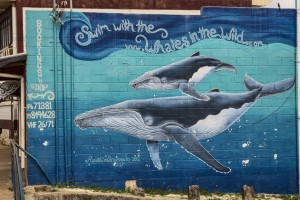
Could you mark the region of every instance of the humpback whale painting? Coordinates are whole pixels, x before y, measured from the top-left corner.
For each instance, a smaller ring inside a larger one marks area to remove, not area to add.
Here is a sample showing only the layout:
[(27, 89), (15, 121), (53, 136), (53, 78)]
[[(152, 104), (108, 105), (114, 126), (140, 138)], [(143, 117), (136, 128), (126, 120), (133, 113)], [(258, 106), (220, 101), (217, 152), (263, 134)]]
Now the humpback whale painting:
[(247, 75), (244, 75), (244, 83), (249, 91), (242, 93), (226, 93), (214, 90), (205, 94), (210, 99), (207, 101), (198, 100), (190, 96), (181, 96), (136, 100), (129, 100), (113, 105), (89, 111), (78, 115), (75, 119), (77, 126), (83, 129), (92, 127), (109, 129), (118, 131), (140, 139), (145, 140), (152, 160), (155, 167), (160, 170), (163, 170), (159, 155), (159, 141), (175, 141), (189, 153), (195, 156), (217, 171), (223, 173), (227, 173), (232, 170), (216, 160), (198, 141), (213, 137), (223, 132), (236, 122), (260, 97), (271, 95), (283, 92), (288, 90), (294, 85), (295, 79), (291, 78), (274, 83), (263, 85)]
[(202, 81), (206, 76), (215, 71), (226, 70), (236, 72), (236, 69), (232, 65), (225, 63), (213, 58), (206, 57), (201, 55), (197, 52), (192, 56), (180, 61), (171, 64), (145, 73), (130, 83), (130, 86), (136, 89), (138, 89), (163, 90), (179, 89), (183, 94), (187, 94), (196, 99), (208, 101), (210, 96), (201, 94), (194, 89), (194, 85)]
[[(260, 193), (272, 193), (281, 192), (285, 194), (299, 193), (299, 176), (298, 147), (297, 88), (294, 84), (297, 73), (296, 55), (297, 51), (297, 10), (288, 5), (293, 0), (255, 0), (260, 7), (238, 8), (229, 6), (203, 7), (197, 11), (185, 12), (158, 10), (110, 10), (106, 11), (81, 9), (64, 10), (61, 20), (62, 24), (54, 23), (49, 19), (49, 10), (27, 8), (24, 14), (24, 47), (29, 55), (24, 70), (26, 103), (18, 109), (25, 112), (26, 149), (36, 158), (54, 183), (70, 183), (77, 186), (96, 186), (106, 188), (122, 189), (126, 180), (136, 180), (137, 187), (170, 190), (182, 190), (191, 185), (199, 185), (209, 191), (237, 193), (244, 184), (252, 185)], [(28, 183), (33, 185), (47, 184), (45, 177), (33, 159), (28, 158)], [(20, 81), (11, 88), (4, 84), (0, 85), (0, 91), (18, 93)], [(15, 69), (18, 65), (9, 65), (10, 69)], [(53, 99), (45, 95), (51, 91)], [(272, 8), (261, 8), (270, 3)]]

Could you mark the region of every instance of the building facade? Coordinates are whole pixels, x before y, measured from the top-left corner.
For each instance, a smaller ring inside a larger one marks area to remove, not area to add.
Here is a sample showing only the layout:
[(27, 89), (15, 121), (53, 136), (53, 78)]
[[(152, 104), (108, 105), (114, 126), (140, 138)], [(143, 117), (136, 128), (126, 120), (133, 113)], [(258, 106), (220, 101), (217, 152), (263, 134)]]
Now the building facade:
[(59, 1), (53, 6), (52, 2), (42, 2), (36, 3), (23, 1), (16, 5), (16, 9), (23, 12), (16, 18), (22, 21), (22, 27), (18, 25), (22, 36), (18, 35), (18, 52), (27, 52), (27, 58), (25, 70), (26, 86), (26, 149), (40, 164), (49, 178), (45, 176), (34, 160), (28, 156), (24, 166), (28, 171), (28, 184), (55, 183), (69, 183), (75, 185), (89, 185), (122, 189), (126, 180), (136, 180), (139, 187), (147, 188), (180, 189), (196, 184), (211, 191), (236, 192), (245, 184), (254, 186), (256, 192), (279, 193), (298, 193), (297, 103), (296, 70), (297, 29), (296, 21), (297, 13), (295, 7), (286, 8), (281, 2), (274, 8), (253, 7), (252, 1), (232, 1), (222, 4), (209, 1), (200, 4), (194, 1), (184, 5), (178, 1), (138, 1), (134, 5), (126, 1), (119, 4), (94, 1), (85, 2)]

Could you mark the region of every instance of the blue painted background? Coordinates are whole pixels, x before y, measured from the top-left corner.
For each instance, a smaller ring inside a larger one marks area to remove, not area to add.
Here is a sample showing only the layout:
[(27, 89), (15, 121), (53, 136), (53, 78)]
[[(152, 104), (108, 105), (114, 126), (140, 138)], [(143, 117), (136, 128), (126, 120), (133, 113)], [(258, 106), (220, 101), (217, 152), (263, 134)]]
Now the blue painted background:
[[(296, 61), (296, 31), (295, 10), (232, 8), (204, 8), (201, 16), (135, 15), (88, 13), (73, 13), (72, 17), (75, 21), (68, 21), (71, 13), (65, 13), (63, 26), (59, 26), (50, 20), (48, 11), (26, 11), (26, 47), (28, 55), (26, 71), (27, 75), (27, 141), (28, 151), (35, 156), (55, 183), (70, 182), (76, 185), (93, 185), (123, 189), (125, 180), (137, 180), (138, 187), (149, 188), (182, 189), (195, 183), (210, 191), (239, 192), (242, 185), (253, 185), (256, 192), (279, 193), (297, 193), (298, 168), (297, 161), (297, 138), (295, 86), (288, 91), (280, 94), (261, 98), (240, 120), (220, 135), (200, 142), (218, 161), (231, 168), (231, 172), (227, 174), (218, 173), (196, 158), (187, 153), (180, 146), (173, 142), (160, 142), (160, 157), (164, 170), (159, 171), (153, 165), (144, 140), (133, 138), (122, 133), (104, 129), (88, 129), (82, 130), (75, 126), (73, 119), (77, 114), (130, 99), (141, 99), (182, 95), (179, 90), (161, 92), (146, 90), (136, 91), (127, 84), (145, 72), (185, 58), (199, 51), (203, 55), (215, 58), (234, 65), (237, 70), (237, 74), (224, 71), (213, 73), (197, 86), (198, 91), (208, 91), (214, 87), (226, 92), (246, 92), (242, 77), (247, 73), (256, 80), (262, 83), (271, 83), (295, 76)], [(90, 45), (82, 47), (73, 39), (82, 25), (88, 24), (94, 31), (98, 24), (111, 26), (128, 18), (135, 25), (140, 19), (146, 24), (153, 24), (155, 29), (162, 28), (168, 31), (168, 38), (163, 38), (158, 34), (141, 33), (153, 44), (159, 39), (162, 45), (187, 37), (190, 44), (169, 53), (158, 52), (154, 53), (145, 53), (145, 44), (135, 42), (137, 33), (132, 31), (111, 32), (93, 40)], [(243, 39), (248, 45), (242, 44), (233, 39), (215, 38), (205, 38), (193, 43), (189, 33), (202, 29), (214, 29), (220, 34), (222, 26), (224, 33), (228, 33), (234, 28), (238, 34), (243, 34)], [(47, 182), (34, 161), (28, 158), (28, 175), (30, 184), (39, 184)], [(141, 45), (143, 51), (126, 49), (125, 45)], [(42, 77), (40, 73), (37, 58), (39, 51), (42, 58)], [(37, 19), (42, 21), (42, 29), (34, 28), (38, 26)], [(38, 47), (37, 39), (41, 40), (41, 48)], [(37, 33), (40, 29), (41, 38), (37, 38)], [(56, 94), (55, 99), (51, 98), (51, 94)]]

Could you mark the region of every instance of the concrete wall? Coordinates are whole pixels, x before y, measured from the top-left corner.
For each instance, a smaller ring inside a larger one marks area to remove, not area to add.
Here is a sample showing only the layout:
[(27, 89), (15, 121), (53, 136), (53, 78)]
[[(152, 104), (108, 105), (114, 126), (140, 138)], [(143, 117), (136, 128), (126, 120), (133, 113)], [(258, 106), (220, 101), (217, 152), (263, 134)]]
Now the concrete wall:
[[(2, 137), (5, 138), (6, 142), (6, 144), (9, 144), (9, 135), (8, 133), (15, 130), (17, 131), (19, 129), (18, 126), (18, 117), (19, 119), (18, 112), (19, 109), (18, 102), (15, 98), (15, 101), (11, 102), (12, 101), (5, 101), (0, 103), (0, 127), (2, 130)], [(11, 137), (13, 137), (13, 131), (11, 134)]]
[[(0, 120), (18, 120), (18, 101), (12, 101), (14, 102), (9, 101), (5, 101), (0, 103)], [(10, 112), (12, 111), (13, 113)]]
[[(212, 8), (203, 8), (201, 15), (125, 14), (84, 12), (65, 13), (61, 21), (63, 25), (50, 21), (49, 11), (29, 10), (25, 12), (26, 23), (27, 77), (27, 142), (29, 152), (36, 157), (54, 182), (71, 182), (76, 185), (93, 185), (117, 188), (123, 188), (126, 180), (137, 180), (138, 187), (151, 188), (180, 189), (192, 184), (198, 184), (203, 188), (213, 191), (239, 192), (242, 185), (254, 185), (256, 192), (281, 193), (297, 193), (298, 168), (297, 159), (297, 143), (296, 90), (294, 84), (296, 61), (296, 28), (296, 11), (291, 9)], [(34, 162), (29, 158), (28, 166), (29, 184), (46, 183), (45, 179)]]
[(2, 102), (0, 105), (1, 106), (0, 109), (0, 119), (9, 120), (11, 119), (11, 102)]

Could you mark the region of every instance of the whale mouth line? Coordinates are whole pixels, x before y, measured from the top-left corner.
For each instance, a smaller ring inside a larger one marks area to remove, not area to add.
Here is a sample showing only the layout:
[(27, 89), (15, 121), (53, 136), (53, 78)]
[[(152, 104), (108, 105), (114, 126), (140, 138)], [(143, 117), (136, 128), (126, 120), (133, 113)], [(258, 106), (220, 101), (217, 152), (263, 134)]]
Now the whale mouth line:
[(141, 83), (149, 80), (151, 76), (149, 75), (150, 76), (139, 77), (136, 79), (130, 82), (129, 85), (131, 86), (135, 85), (136, 86)]
[(119, 110), (115, 110), (112, 112), (106, 112), (106, 114), (98, 113), (97, 116), (94, 112), (93, 116), (88, 113), (87, 116), (84, 116), (86, 113), (84, 113), (78, 118), (76, 118), (75, 122), (78, 127), (82, 129), (89, 128), (103, 128), (112, 130), (122, 132), (134, 137), (146, 140), (165, 141), (171, 140), (170, 136), (167, 133), (163, 128), (163, 126), (157, 126), (147, 125), (144, 120), (140, 113), (133, 110), (125, 109), (121, 109)]
[(95, 117), (102, 118), (100, 117), (105, 118), (105, 116), (110, 116), (108, 115), (115, 114), (125, 112), (126, 112), (125, 108), (124, 110), (120, 109), (116, 109), (104, 110), (103, 108), (101, 109), (97, 109), (93, 110), (83, 113), (82, 113), (75, 117), (74, 121), (77, 126), (78, 127), (82, 129), (83, 128), (87, 128), (90, 126), (82, 126), (82, 122), (86, 120), (91, 119)]

